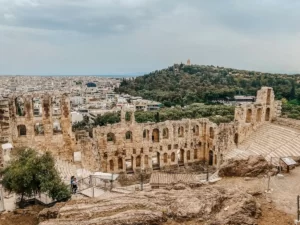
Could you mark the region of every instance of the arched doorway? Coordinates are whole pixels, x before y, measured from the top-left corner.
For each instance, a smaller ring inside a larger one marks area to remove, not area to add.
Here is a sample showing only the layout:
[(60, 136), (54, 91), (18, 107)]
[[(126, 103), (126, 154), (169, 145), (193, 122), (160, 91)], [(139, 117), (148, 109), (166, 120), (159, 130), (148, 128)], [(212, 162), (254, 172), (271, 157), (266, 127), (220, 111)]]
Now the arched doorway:
[(141, 158), (142, 157), (138, 156), (136, 158), (136, 167), (141, 167)]
[(269, 121), (270, 119), (270, 108), (267, 108), (266, 111), (265, 117), (265, 121)]
[(212, 150), (210, 150), (209, 153), (209, 165), (213, 165), (213, 161), (214, 155)]
[(239, 136), (238, 133), (235, 133), (234, 138), (234, 142), (237, 146), (238, 144), (238, 140)]
[(114, 164), (113, 160), (111, 160), (109, 161), (110, 171), (114, 171)]
[(171, 162), (175, 162), (175, 154), (176, 153), (172, 152), (171, 157)]
[(159, 142), (159, 129), (154, 129), (152, 132), (152, 141), (155, 142)]

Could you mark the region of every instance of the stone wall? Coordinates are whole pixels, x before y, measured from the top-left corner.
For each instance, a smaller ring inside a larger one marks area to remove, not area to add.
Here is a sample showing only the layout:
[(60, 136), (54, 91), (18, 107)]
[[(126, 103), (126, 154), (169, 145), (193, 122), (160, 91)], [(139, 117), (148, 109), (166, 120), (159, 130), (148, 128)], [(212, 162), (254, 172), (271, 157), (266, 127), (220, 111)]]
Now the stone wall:
[(49, 94), (37, 94), (17, 96), (12, 96), (9, 101), (10, 127), (10, 142), (12, 142), (14, 147), (29, 147), (43, 151), (50, 151), (53, 155), (65, 160), (72, 161), (73, 155), (73, 151), (75, 146), (73, 134), (71, 129), (70, 106), (70, 102), (67, 95), (59, 95)]
[(73, 133), (71, 128), (70, 107), (69, 97), (65, 94), (57, 94), (51, 93), (16, 96), (0, 101), (0, 133), (4, 143), (11, 142), (14, 147), (31, 147), (41, 151), (49, 151), (61, 159), (73, 162), (81, 167), (94, 171), (134, 173), (143, 169), (148, 171), (178, 167), (194, 163), (205, 162), (218, 167), (226, 154), (253, 133), (257, 128), (265, 123), (269, 123), (280, 115), (281, 109), (281, 103), (275, 100), (272, 88), (264, 87), (257, 92), (257, 102), (236, 106), (234, 122), (217, 125), (205, 118), (197, 119), (185, 119), (178, 121), (168, 121), (157, 123), (135, 123), (134, 112), (131, 112), (131, 121), (125, 121), (125, 111), (121, 112), (121, 123), (94, 128), (91, 132), (82, 131)]

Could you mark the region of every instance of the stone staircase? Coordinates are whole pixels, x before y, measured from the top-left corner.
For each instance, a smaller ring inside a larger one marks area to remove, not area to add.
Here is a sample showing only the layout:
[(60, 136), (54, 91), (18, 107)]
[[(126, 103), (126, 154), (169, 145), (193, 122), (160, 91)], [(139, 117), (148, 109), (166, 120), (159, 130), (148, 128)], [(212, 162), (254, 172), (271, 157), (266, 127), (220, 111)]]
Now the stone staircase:
[(300, 131), (290, 128), (274, 124), (266, 124), (259, 128), (256, 132), (251, 135), (235, 149), (229, 152), (225, 157), (225, 159), (235, 158), (240, 159), (246, 159), (250, 155), (262, 155), (266, 160), (271, 161), (271, 158), (273, 164), (277, 165), (280, 157), (291, 156), (300, 156)]

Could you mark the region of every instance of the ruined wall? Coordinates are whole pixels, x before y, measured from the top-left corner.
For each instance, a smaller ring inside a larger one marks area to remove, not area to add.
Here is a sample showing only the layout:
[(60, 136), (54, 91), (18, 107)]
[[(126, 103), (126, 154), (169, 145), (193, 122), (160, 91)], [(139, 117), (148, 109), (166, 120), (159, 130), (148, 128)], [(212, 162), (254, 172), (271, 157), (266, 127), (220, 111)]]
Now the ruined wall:
[[(17, 96), (13, 96), (10, 98), (9, 107), (11, 134), (11, 140), (14, 147), (23, 147), (25, 146), (33, 148), (43, 152), (50, 151), (54, 156), (58, 156), (62, 159), (72, 161), (73, 157), (73, 151), (75, 146), (74, 139), (71, 129), (70, 107), (70, 103), (67, 95), (59, 95), (49, 94), (37, 94)], [(59, 99), (58, 103), (55, 101)]]
[(276, 118), (281, 114), (281, 101), (275, 101), (275, 96), (272, 88), (268, 87), (262, 87), (257, 93), (257, 97), (254, 103), (243, 104), (235, 108), (235, 121), (236, 125), (234, 141), (237, 146), (256, 130), (257, 128), (265, 123), (269, 123)]
[[(141, 124), (135, 123), (133, 115), (130, 122), (125, 122), (124, 113), (122, 113), (121, 123), (100, 127), (94, 129), (94, 137), (97, 141), (99, 151), (101, 160), (101, 170), (109, 172), (132, 172), (142, 168), (147, 169), (157, 169), (170, 166), (186, 164), (205, 160), (209, 162), (209, 150), (213, 149), (217, 129), (217, 125), (211, 122), (207, 119), (200, 119), (194, 120), (186, 119), (179, 121), (167, 121), (159, 123), (143, 123)], [(211, 158), (210, 165), (216, 162)]]
[(121, 123), (94, 128), (91, 133), (84, 131), (73, 133), (71, 128), (70, 107), (69, 97), (64, 94), (37, 94), (14, 96), (0, 102), (0, 137), (3, 143), (11, 142), (14, 147), (31, 147), (41, 151), (49, 151), (61, 159), (73, 162), (79, 166), (95, 171), (113, 172), (117, 173), (122, 172), (132, 173), (143, 169), (151, 171), (156, 169), (169, 168), (200, 162), (205, 162), (211, 165), (219, 166), (223, 159), (224, 155), (234, 148), (238, 148), (238, 144), (244, 140), (260, 126), (277, 118), (281, 112), (281, 101), (275, 101), (273, 88), (263, 87), (257, 94), (256, 102), (243, 105), (236, 107), (234, 122), (217, 125), (205, 118), (199, 119), (185, 119), (178, 121), (168, 121), (157, 123), (135, 123), (134, 112), (131, 112), (131, 121), (125, 121), (125, 111), (121, 112)]

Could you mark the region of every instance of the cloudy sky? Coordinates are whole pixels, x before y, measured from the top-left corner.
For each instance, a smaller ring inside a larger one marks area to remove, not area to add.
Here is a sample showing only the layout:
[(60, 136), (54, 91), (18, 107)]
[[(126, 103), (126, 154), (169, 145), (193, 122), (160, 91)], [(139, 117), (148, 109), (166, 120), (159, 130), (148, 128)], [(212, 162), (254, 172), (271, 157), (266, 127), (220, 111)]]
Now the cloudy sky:
[(193, 64), (215, 65), (245, 69), (273, 72), (300, 72), (300, 0), (295, 0), (0, 0), (0, 74), (48, 75), (71, 74), (77, 75), (100, 74), (122, 74), (148, 72), (169, 66), (175, 63), (185, 62), (189, 57)]

